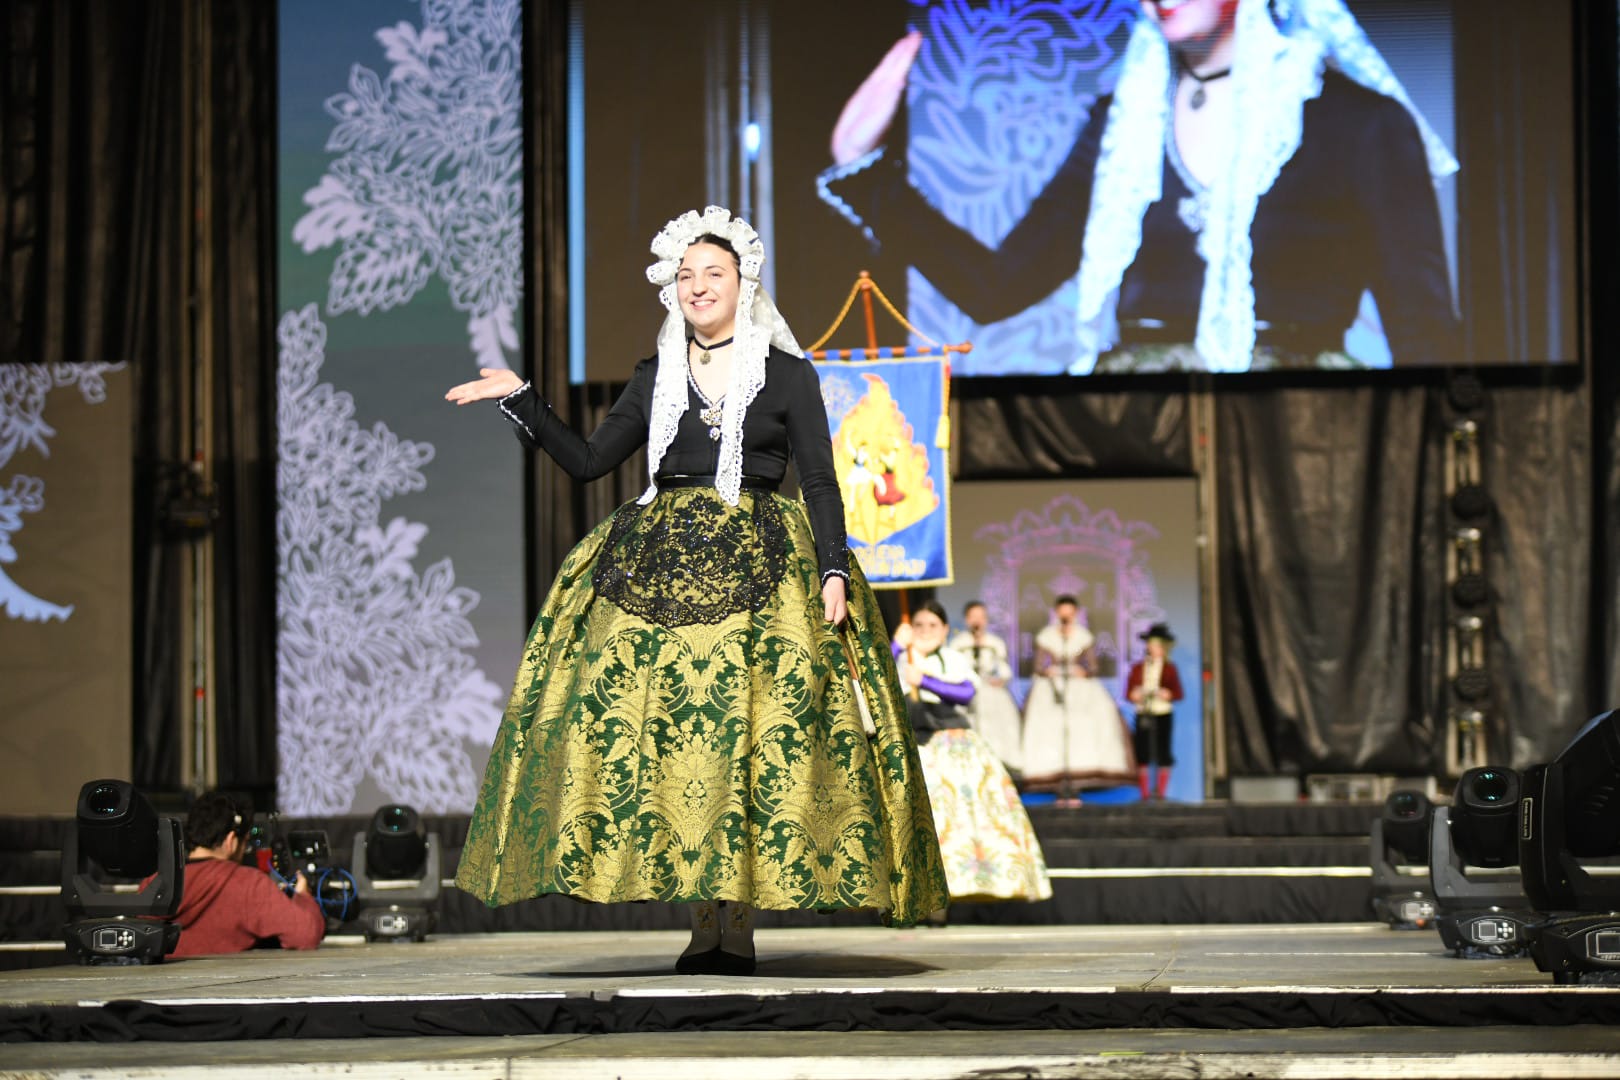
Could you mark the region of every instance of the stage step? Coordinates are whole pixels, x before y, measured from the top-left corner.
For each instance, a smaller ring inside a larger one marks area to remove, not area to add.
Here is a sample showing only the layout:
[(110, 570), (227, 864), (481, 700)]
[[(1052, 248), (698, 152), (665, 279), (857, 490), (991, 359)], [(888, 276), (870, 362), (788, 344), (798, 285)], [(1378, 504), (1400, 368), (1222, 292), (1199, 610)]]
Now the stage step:
[(430, 1076), (438, 1080), (600, 1080), (708, 1080), (720, 1073), (758, 1080), (848, 1080), (853, 1077), (880, 1077), (884, 1080), (981, 1080), (986, 1077), (1115, 1078), (1191, 1077), (1222, 1078), (1292, 1077), (1385, 1078), (1612, 1078), (1620, 1068), (1620, 1049), (1611, 1034), (1599, 1028), (1558, 1029), (1556, 1049), (1547, 1050), (1547, 1029), (1506, 1025), (1460, 1035), (1452, 1028), (1370, 1028), (1279, 1031), (1172, 1029), (1153, 1031), (981, 1031), (697, 1032), (600, 1035), (424, 1036), (382, 1039), (326, 1039), (124, 1044), (84, 1043), (9, 1046), (10, 1067), (0, 1067), (0, 1080), (257, 1080), (269, 1075), (344, 1080), (389, 1080), (405, 1076)]
[[(1041, 903), (954, 904), (949, 919), (962, 924), (1129, 924), (1359, 921), (1370, 917), (1367, 830), (1379, 808), (1372, 804), (1133, 804), (1029, 807), (1052, 876), (1054, 897)], [(0, 818), (0, 943), (54, 941), (66, 916), (59, 897), (61, 843), (67, 818)], [(588, 905), (553, 896), (494, 910), (449, 887), (440, 901), (440, 932), (680, 929), (686, 913), (667, 904)], [(354, 836), (367, 828), (369, 816), (319, 819), (284, 819), (275, 824), (282, 830), (325, 830), (337, 865), (347, 866)], [(766, 912), (760, 925), (777, 927), (860, 926), (873, 921), (866, 913)], [(424, 817), (424, 827), (440, 835), (446, 854), (444, 875), (450, 878), (468, 827), (466, 815)], [(0, 967), (16, 967), (37, 958), (0, 951)]]

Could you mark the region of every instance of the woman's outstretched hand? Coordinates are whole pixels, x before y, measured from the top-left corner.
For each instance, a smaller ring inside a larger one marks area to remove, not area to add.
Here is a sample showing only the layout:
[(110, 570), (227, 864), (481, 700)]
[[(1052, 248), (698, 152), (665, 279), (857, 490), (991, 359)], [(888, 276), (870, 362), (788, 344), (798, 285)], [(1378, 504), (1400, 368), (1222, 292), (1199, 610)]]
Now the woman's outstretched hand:
[(877, 148), (884, 140), (905, 90), (908, 76), (922, 42), (921, 32), (913, 31), (899, 40), (850, 98), (842, 111), (832, 134), (830, 145), (835, 164), (844, 165)]
[(835, 626), (843, 622), (847, 614), (847, 600), (845, 583), (842, 577), (836, 574), (832, 574), (827, 577), (822, 589), (826, 620)]
[(481, 400), (503, 398), (520, 388), (524, 381), (514, 372), (508, 369), (485, 369), (480, 369), (481, 379), (454, 386), (445, 396), (446, 400), (462, 405)]

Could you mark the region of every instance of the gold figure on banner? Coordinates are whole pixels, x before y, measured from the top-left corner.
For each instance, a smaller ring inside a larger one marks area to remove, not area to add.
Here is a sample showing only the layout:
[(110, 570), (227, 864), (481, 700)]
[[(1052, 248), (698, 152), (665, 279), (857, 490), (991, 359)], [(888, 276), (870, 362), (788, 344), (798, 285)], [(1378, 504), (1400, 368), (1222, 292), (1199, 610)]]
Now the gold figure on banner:
[(851, 539), (871, 546), (930, 515), (941, 503), (929, 473), (928, 447), (914, 440), (914, 430), (894, 398), (886, 381), (874, 373), (861, 373), (868, 384), (867, 392), (844, 416), (833, 439), (835, 465), (843, 493), (847, 532)]

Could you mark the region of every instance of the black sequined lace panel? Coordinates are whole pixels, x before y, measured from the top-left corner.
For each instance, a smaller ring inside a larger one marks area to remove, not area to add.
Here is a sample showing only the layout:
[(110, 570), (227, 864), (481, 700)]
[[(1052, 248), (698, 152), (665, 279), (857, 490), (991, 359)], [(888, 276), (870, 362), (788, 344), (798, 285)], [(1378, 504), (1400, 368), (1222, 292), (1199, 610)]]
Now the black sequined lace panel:
[(774, 497), (744, 493), (739, 506), (731, 508), (709, 490), (669, 506), (661, 496), (648, 506), (627, 503), (616, 512), (592, 578), (596, 593), (626, 611), (663, 627), (718, 623), (734, 613), (760, 611), (783, 578), (787, 557), (787, 531)]

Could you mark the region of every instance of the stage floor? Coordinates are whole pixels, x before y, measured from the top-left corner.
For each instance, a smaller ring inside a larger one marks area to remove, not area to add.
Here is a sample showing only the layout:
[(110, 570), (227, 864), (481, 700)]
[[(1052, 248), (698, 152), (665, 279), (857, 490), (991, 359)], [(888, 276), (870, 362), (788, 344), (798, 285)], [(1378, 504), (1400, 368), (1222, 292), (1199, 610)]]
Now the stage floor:
[(57, 967), (0, 973), (0, 1076), (250, 1076), (300, 1063), (301, 1075), (392, 1076), (716, 1076), (715, 1059), (726, 1058), (725, 1072), (755, 1080), (783, 1076), (1390, 1075), (1620, 1075), (1620, 986), (1556, 987), (1526, 959), (1459, 961), (1445, 952), (1433, 932), (1396, 932), (1372, 923), (1292, 926), (841, 928), (760, 931), (760, 970), (748, 979), (675, 976), (671, 965), (686, 936), (675, 932), (465, 935), (410, 945), (330, 944), (313, 953), (262, 952), (136, 968)]

